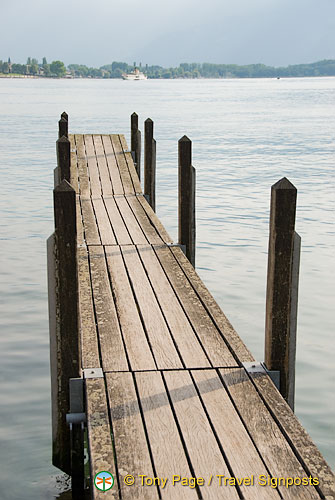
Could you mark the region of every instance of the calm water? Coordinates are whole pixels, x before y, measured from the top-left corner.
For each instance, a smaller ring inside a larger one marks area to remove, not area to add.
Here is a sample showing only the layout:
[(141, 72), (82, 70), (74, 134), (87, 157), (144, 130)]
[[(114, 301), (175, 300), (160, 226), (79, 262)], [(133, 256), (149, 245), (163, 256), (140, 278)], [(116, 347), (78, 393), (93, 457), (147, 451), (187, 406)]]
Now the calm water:
[(52, 188), (57, 121), (62, 110), (70, 113), (70, 131), (83, 132), (125, 133), (128, 139), (130, 115), (134, 110), (140, 115), (141, 123), (149, 116), (154, 120), (158, 159), (157, 213), (175, 240), (177, 232), (177, 140), (186, 133), (193, 141), (193, 163), (197, 170), (197, 270), (257, 360), (263, 360), (264, 319), (270, 186), (285, 175), (298, 189), (297, 231), (302, 237), (296, 384), (296, 413), (331, 465), (335, 463), (334, 438), (334, 319), (334, 132), (335, 78), (316, 79), (165, 81), (129, 82), (106, 80), (0, 80), (0, 100), (1, 236), (1, 264), (0, 405), (0, 499), (50, 499), (62, 488), (57, 479), (61, 474), (50, 465), (51, 445), (48, 328), (46, 274), (46, 240), (53, 230)]

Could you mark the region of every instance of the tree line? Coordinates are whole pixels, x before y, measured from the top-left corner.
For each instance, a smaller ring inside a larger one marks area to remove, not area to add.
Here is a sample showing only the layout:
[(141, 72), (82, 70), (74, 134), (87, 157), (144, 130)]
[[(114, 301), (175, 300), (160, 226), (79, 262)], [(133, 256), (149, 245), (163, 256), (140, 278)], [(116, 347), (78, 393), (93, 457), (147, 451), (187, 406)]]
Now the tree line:
[(136, 67), (136, 63), (132, 66), (124, 62), (115, 62), (97, 68), (89, 67), (85, 65), (71, 64), (66, 68), (63, 62), (58, 60), (48, 64), (45, 56), (40, 64), (36, 59), (28, 57), (26, 64), (11, 63), (10, 57), (6, 62), (0, 61), (0, 73), (30, 75), (44, 77), (49, 77), (98, 78), (121, 78), (123, 73), (128, 73), (137, 67), (150, 78), (166, 79), (183, 78), (252, 78), (267, 77), (271, 78), (317, 76), (335, 76), (335, 60), (324, 60), (308, 64), (291, 65), (286, 67), (274, 67), (261, 64), (253, 64), (240, 66), (233, 64), (191, 63), (182, 63), (177, 67), (166, 68), (156, 65), (142, 67), (141, 63)]

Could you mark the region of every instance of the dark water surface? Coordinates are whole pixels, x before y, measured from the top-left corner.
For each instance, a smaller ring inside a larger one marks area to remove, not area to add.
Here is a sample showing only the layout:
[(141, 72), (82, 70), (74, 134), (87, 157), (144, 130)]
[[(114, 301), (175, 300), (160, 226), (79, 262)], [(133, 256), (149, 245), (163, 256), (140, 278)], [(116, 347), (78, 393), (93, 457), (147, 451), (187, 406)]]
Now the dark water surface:
[(197, 270), (257, 360), (263, 361), (264, 321), (270, 186), (285, 175), (298, 189), (296, 230), (302, 238), (299, 304), (296, 389), (296, 413), (331, 465), (335, 463), (334, 438), (334, 184), (335, 78), (306, 79), (205, 80), (124, 82), (116, 80), (18, 80), (0, 79), (0, 96), (1, 242), (0, 427), (0, 499), (50, 499), (64, 487), (58, 471), (50, 465), (51, 447), (49, 355), (46, 268), (46, 240), (53, 230), (52, 188), (57, 122), (62, 111), (66, 110), (70, 116), (70, 131), (81, 132), (125, 133), (128, 140), (130, 115), (134, 110), (140, 115), (141, 123), (148, 117), (154, 119), (157, 144), (157, 213), (175, 240), (177, 235), (177, 140), (186, 133), (193, 141), (193, 163), (197, 170)]

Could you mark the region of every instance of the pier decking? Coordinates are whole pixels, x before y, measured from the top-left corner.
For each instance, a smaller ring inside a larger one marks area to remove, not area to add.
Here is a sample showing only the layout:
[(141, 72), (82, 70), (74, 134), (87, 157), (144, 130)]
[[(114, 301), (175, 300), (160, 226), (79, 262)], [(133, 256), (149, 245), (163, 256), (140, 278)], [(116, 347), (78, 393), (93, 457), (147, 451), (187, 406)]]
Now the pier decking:
[[(83, 373), (91, 483), (98, 472), (107, 471), (113, 474), (115, 483), (112, 489), (103, 493), (92, 485), (91, 498), (140, 499), (183, 499), (189, 498), (220, 499), (334, 499), (334, 478), (326, 462), (268, 376), (260, 367), (239, 337), (199, 277), (179, 246), (175, 245), (143, 195), (132, 157), (123, 135), (76, 135), (69, 135), (71, 146), (70, 182), (76, 194), (79, 331), (80, 341), (80, 369)], [(191, 478), (197, 477), (199, 483), (194, 487)], [(152, 478), (161, 478), (151, 485)]]

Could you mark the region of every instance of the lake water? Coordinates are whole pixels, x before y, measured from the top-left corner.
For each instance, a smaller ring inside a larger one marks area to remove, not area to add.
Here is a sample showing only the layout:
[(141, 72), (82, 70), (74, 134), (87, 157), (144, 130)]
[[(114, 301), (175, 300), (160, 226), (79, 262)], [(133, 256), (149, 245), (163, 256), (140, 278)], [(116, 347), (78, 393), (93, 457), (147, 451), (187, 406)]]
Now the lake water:
[(184, 80), (129, 82), (114, 80), (78, 80), (0, 79), (0, 91), (1, 251), (0, 411), (0, 499), (51, 499), (64, 487), (60, 472), (51, 466), (50, 392), (46, 267), (46, 239), (53, 231), (52, 189), (57, 123), (60, 113), (66, 109), (70, 118), (70, 131), (83, 132), (124, 133), (129, 140), (130, 116), (134, 110), (139, 114), (143, 132), (143, 122), (148, 116), (154, 120), (157, 145), (157, 213), (172, 236), (177, 240), (177, 140), (186, 133), (193, 141), (193, 162), (197, 172), (197, 245), (196, 264), (199, 273), (256, 359), (263, 361), (265, 299), (270, 187), (285, 175), (298, 189), (296, 229), (302, 239), (298, 321), (296, 392), (296, 413), (332, 467), (335, 463), (334, 424), (334, 184), (335, 78), (306, 79)]

